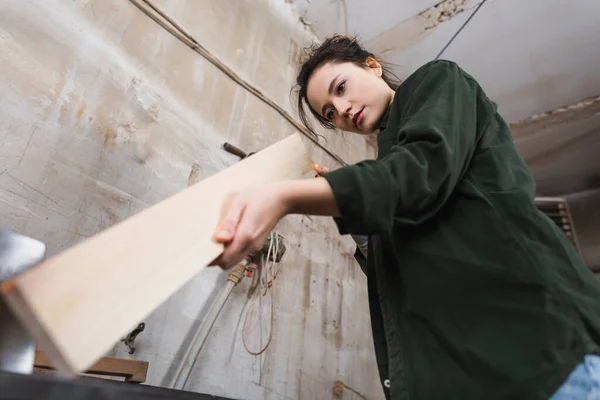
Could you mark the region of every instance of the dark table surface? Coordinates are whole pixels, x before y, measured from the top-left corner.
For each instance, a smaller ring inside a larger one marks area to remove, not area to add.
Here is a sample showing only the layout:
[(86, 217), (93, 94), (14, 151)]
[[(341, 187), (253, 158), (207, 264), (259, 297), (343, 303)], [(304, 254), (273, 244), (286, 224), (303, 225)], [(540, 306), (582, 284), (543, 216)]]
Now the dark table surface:
[(73, 399), (94, 400), (164, 400), (168, 399), (177, 400), (231, 400), (225, 398), (204, 394), (175, 390), (140, 384), (134, 384), (108, 380), (102, 381), (73, 380), (41, 375), (23, 375), (4, 372), (0, 371), (0, 400), (69, 400)]

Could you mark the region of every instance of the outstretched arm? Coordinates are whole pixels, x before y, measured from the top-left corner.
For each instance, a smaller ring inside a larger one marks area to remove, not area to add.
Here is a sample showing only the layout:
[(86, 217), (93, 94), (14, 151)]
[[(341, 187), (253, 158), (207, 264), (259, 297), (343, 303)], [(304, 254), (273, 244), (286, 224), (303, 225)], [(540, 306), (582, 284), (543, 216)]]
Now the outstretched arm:
[(214, 237), (216, 241), (225, 244), (224, 253), (213, 263), (224, 268), (230, 267), (241, 261), (248, 254), (259, 250), (262, 246), (264, 239), (282, 217), (288, 214), (301, 214), (325, 216), (340, 216), (339, 210), (331, 187), (325, 179), (320, 177), (315, 179), (286, 181), (266, 186), (249, 189), (235, 196), (228, 208), (225, 215), (217, 229)]

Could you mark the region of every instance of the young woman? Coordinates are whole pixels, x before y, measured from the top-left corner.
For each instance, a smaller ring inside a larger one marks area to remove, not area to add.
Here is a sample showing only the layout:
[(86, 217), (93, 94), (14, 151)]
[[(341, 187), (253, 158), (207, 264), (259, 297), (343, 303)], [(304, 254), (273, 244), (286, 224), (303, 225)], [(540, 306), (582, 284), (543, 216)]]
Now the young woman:
[(300, 116), (307, 123), (304, 104), (322, 125), (360, 134), (378, 133), (378, 158), (333, 171), (313, 180), (284, 182), (257, 188), (234, 199), (214, 237), (226, 246), (217, 264), (227, 268), (261, 246), (265, 238), (283, 216), (293, 213), (334, 216), (341, 234), (361, 234), (369, 237), (366, 267), (373, 335), (381, 380), (388, 399), (538, 399), (587, 398), (600, 393), (600, 284), (553, 222), (537, 210), (534, 204), (534, 181), (514, 146), (508, 126), (476, 81), (452, 62), (435, 61), (422, 66), (395, 89), (382, 65), (353, 39), (335, 36), (314, 50), (298, 75)]

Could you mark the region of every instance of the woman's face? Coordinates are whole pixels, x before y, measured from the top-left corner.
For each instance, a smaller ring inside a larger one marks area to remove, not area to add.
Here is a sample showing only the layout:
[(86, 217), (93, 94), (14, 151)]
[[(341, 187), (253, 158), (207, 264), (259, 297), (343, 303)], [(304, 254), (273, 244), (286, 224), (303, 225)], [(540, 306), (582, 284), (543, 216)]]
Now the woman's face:
[(365, 67), (360, 67), (353, 63), (347, 62), (339, 64), (329, 62), (318, 68), (310, 78), (307, 87), (307, 97), (310, 107), (341, 130), (362, 134), (371, 134), (379, 128), (379, 123), (394, 97), (394, 92), (382, 79), (382, 70), (380, 64), (370, 57), (365, 63)]

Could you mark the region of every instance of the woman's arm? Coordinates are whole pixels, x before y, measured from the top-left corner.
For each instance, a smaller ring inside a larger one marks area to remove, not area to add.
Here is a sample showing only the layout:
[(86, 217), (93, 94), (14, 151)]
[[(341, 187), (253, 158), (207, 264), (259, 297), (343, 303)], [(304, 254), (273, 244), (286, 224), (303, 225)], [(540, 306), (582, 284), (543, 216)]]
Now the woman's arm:
[(214, 240), (225, 245), (224, 253), (211, 264), (228, 268), (238, 263), (247, 255), (259, 250), (263, 245), (265, 237), (270, 233), (281, 218), (288, 214), (304, 214), (326, 216), (339, 216), (339, 210), (332, 190), (328, 182), (322, 177), (309, 180), (292, 180), (248, 189), (236, 195), (230, 203), (226, 205), (225, 213), (214, 235)]
[(281, 200), (284, 204), (286, 214), (301, 214), (336, 217), (340, 215), (339, 209), (331, 187), (325, 179), (320, 177), (312, 180), (292, 181), (283, 182), (278, 186), (278, 190), (281, 191)]

